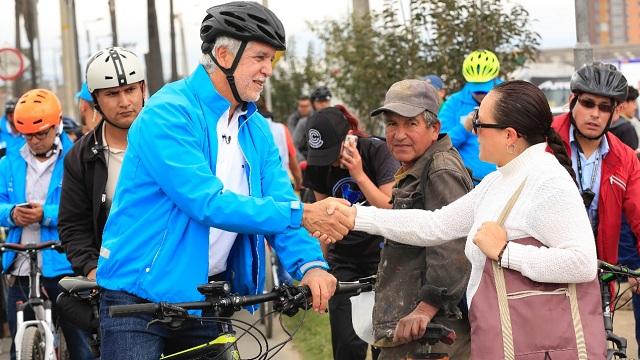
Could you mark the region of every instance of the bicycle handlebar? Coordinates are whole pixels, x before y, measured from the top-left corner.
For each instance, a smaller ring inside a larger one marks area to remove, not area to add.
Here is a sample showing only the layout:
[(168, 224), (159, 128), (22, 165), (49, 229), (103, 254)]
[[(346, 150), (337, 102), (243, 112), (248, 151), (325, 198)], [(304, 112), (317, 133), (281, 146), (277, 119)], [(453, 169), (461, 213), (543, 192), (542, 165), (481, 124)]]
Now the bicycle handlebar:
[(601, 260), (598, 260), (598, 268), (607, 274), (600, 277), (602, 281), (609, 282), (615, 279), (615, 275), (622, 275), (631, 277), (636, 278), (640, 278), (640, 271), (636, 270), (632, 270), (625, 266), (617, 265), (610, 264)]
[(65, 251), (60, 242), (56, 241), (48, 241), (43, 243), (27, 244), (5, 243), (0, 244), (0, 252), (8, 251), (21, 252), (35, 252), (43, 250), (55, 250), (59, 252)]
[[(293, 306), (299, 307), (309, 302), (311, 295), (310, 287), (306, 286), (284, 286), (275, 289), (271, 292), (263, 294), (242, 296), (234, 294), (219, 297), (218, 299), (193, 302), (175, 303), (148, 303), (124, 305), (114, 305), (109, 308), (109, 312), (110, 316), (124, 316), (136, 314), (154, 314), (162, 312), (165, 309), (178, 311), (185, 310), (199, 310), (218, 307), (228, 309), (259, 304), (270, 301), (287, 301)], [(373, 283), (344, 282), (340, 282), (336, 288), (335, 295), (356, 295), (360, 293), (373, 290)]]

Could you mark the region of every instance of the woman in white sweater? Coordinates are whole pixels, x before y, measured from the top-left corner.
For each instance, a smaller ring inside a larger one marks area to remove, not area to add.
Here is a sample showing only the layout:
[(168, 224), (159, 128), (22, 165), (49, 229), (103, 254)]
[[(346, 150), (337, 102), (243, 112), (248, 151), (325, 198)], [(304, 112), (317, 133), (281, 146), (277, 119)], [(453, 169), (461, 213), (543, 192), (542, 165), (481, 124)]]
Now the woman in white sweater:
[[(490, 174), (472, 191), (449, 205), (435, 211), (413, 210), (390, 210), (367, 207), (340, 208), (342, 212), (355, 219), (354, 230), (380, 235), (397, 242), (420, 246), (434, 246), (463, 236), (467, 237), (465, 253), (473, 266), (466, 294), (469, 306), (473, 311), (474, 297), (480, 284), (487, 259), (496, 260), (502, 267), (518, 271), (527, 278), (537, 282), (556, 283), (580, 283), (592, 281), (597, 274), (597, 258), (594, 238), (584, 205), (574, 179), (570, 161), (558, 135), (551, 127), (552, 115), (545, 97), (537, 87), (524, 81), (511, 81), (499, 85), (485, 97), (473, 121), (473, 130), (477, 134), (480, 147), (479, 159), (498, 165), (498, 170)], [(503, 226), (497, 225), (496, 220), (510, 198), (526, 178), (526, 184)], [(422, 335), (407, 329), (396, 328), (396, 341), (408, 341)], [(520, 244), (509, 240), (532, 237), (542, 243), (542, 247)], [(537, 309), (528, 309), (533, 317)], [(472, 345), (474, 340), (473, 322), (472, 324)], [(546, 151), (548, 145), (554, 154)]]

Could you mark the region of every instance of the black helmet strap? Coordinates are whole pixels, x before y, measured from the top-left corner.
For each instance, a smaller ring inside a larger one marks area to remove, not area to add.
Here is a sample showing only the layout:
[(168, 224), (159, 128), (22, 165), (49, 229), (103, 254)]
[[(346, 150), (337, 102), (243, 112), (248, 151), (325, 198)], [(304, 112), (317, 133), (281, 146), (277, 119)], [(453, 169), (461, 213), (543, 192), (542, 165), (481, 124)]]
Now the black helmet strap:
[(236, 86), (234, 77), (234, 73), (245, 49), (247, 45), (247, 41), (242, 41), (240, 46), (234, 59), (231, 67), (227, 68), (222, 67), (219, 63), (215, 57), (212, 52), (213, 50), (209, 51), (209, 55), (212, 60), (222, 71), (225, 75), (235, 100), (240, 104), (244, 103), (239, 94)]

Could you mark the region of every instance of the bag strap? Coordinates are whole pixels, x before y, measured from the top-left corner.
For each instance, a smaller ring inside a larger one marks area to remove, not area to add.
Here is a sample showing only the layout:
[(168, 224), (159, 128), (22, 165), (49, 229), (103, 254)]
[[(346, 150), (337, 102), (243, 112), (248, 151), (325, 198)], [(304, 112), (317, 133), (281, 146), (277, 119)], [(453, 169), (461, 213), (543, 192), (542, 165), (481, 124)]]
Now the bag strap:
[[(513, 341), (512, 327), (507, 299), (506, 285), (503, 270), (496, 261), (492, 261), (492, 265), (497, 296), (500, 315), (502, 334), (504, 356), (505, 360), (515, 360), (515, 351)], [(503, 225), (521, 193), (526, 183), (526, 178), (525, 178), (508, 201), (502, 211), (497, 221), (499, 225)]]
[[(503, 269), (496, 261), (492, 261), (492, 265), (498, 301), (502, 332), (504, 356), (505, 360), (515, 360), (515, 351), (513, 343), (513, 336), (510, 315), (507, 298), (506, 286)], [(578, 305), (576, 284), (570, 283), (568, 286), (568, 293), (571, 309), (571, 314), (576, 338), (576, 342), (579, 360), (588, 360), (585, 337)], [(526, 183), (526, 177), (521, 184), (516, 190), (507, 203), (501, 213), (497, 221), (502, 226), (509, 214), (522, 191)]]

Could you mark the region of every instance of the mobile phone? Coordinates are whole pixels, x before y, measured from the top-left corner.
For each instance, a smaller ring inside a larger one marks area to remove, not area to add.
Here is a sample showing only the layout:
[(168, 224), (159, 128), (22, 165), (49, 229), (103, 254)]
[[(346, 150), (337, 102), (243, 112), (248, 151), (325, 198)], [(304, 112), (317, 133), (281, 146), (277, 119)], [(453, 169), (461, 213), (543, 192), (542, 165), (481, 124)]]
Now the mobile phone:
[(16, 204), (15, 206), (17, 207), (30, 208), (32, 207), (30, 203), (28, 202), (23, 202), (25, 203)]
[[(350, 154), (347, 149), (346, 146), (348, 144), (352, 144), (357, 145), (357, 141), (358, 137), (356, 135), (348, 134), (347, 134), (343, 143), (341, 156), (342, 155), (345, 154)], [(344, 168), (344, 167), (341, 163), (339, 167)]]

